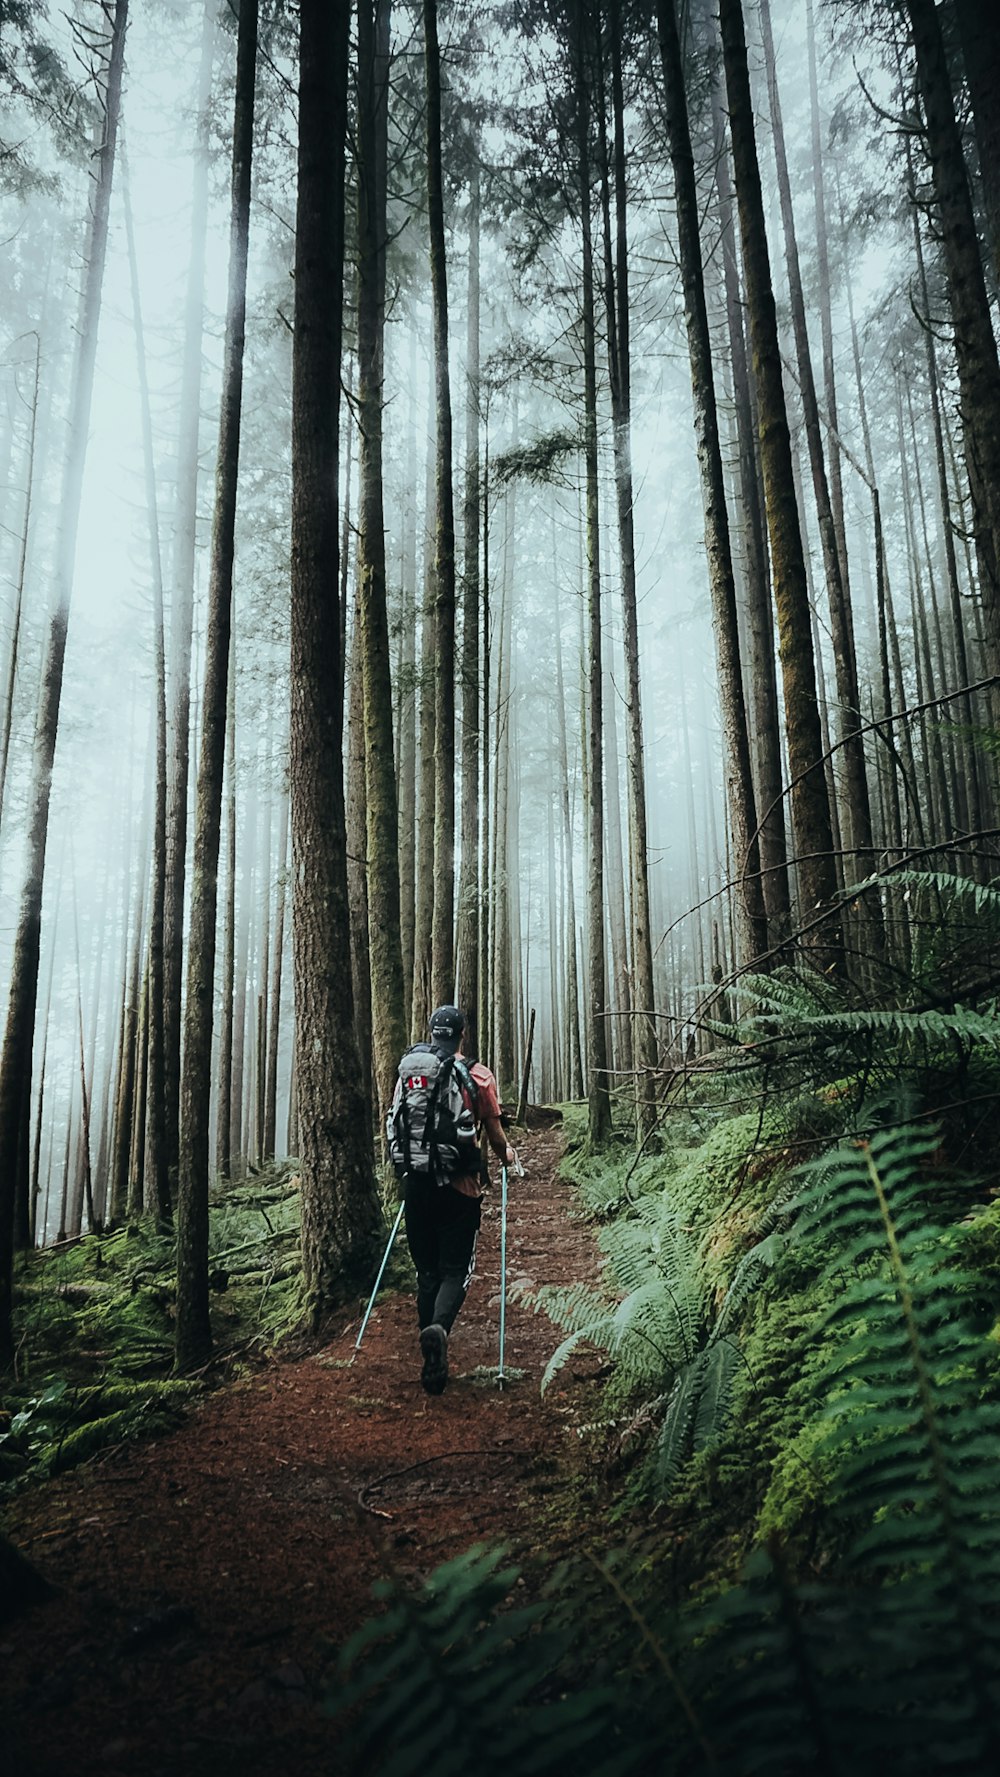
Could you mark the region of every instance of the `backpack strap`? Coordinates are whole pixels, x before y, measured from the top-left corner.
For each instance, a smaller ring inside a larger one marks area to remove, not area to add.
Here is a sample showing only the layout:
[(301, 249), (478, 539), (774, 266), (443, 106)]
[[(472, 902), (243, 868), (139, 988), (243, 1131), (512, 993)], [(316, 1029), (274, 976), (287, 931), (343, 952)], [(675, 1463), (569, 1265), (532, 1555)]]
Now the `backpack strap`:
[(457, 1076), (463, 1092), (468, 1096), (470, 1109), (475, 1117), (478, 1106), (479, 1088), (471, 1073), (470, 1067), (464, 1058), (454, 1055), (453, 1060), (453, 1070)]
[(455, 1057), (436, 1049), (434, 1051), (442, 1063), (433, 1087), (428, 1095), (427, 1105), (428, 1109), (426, 1132), (430, 1170), (431, 1174), (439, 1184), (443, 1182), (439, 1170), (439, 1155), (436, 1138), (436, 1110), (442, 1087), (446, 1084), (454, 1065)]

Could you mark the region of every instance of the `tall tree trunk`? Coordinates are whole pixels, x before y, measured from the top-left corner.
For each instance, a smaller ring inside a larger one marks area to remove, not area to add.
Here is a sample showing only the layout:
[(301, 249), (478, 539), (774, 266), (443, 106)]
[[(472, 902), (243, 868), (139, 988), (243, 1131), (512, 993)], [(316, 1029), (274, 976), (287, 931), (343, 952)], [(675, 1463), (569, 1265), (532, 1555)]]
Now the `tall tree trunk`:
[(364, 742), (367, 794), (367, 875), (373, 1059), (373, 1101), (377, 1111), (389, 1107), (397, 1065), (406, 1043), (401, 935), (397, 789), (394, 763), (392, 691), (386, 593), (382, 428), (385, 305), (387, 136), (389, 80), (389, 0), (358, 0), (358, 418), (360, 438), (360, 527), (358, 549), (359, 638), (364, 682)]
[(713, 81), (712, 94), (728, 333), (732, 366), (739, 461), (739, 481), (743, 523), (744, 584), (747, 610), (749, 703), (748, 715), (755, 766), (754, 781), (764, 902), (772, 944), (788, 931), (791, 902), (782, 778), (781, 743), (774, 646), (774, 621), (751, 387), (747, 358), (742, 294), (740, 284), (729, 155), (721, 97), (717, 83)]
[(231, 1140), (234, 1055), (234, 1003), (235, 981), (237, 832), (235, 653), (235, 624), (231, 630), (227, 694), (226, 765), (227, 792), (226, 841), (227, 852), (225, 921), (223, 938), (221, 1027), (219, 1037), (219, 1051), (216, 1126), (216, 1167), (221, 1178), (228, 1180), (231, 1175), (232, 1144)]
[(350, 970), (343, 779), (341, 629), (337, 595), (338, 539), (337, 499), (344, 248), (344, 146), (347, 122), (347, 73), (350, 9), (347, 0), (301, 0), (292, 418), (292, 545), (290, 786), (291, 796), (295, 1029), (303, 1267), (309, 1313), (315, 1325), (348, 1288), (369, 1280), (381, 1245), (382, 1227), (355, 1042)]
[(166, 1133), (164, 1016), (164, 911), (167, 859), (167, 732), (164, 594), (158, 511), (156, 470), (137, 254), (127, 166), (123, 151), (122, 181), (136, 348), (153, 600), (153, 641), (155, 720), (154, 814), (148, 963), (150, 1005), (149, 1028), (149, 1077), (147, 1087), (147, 1175), (152, 1184), (159, 1227), (165, 1232), (173, 1225)]
[[(784, 693), (792, 817), (802, 909), (806, 922), (834, 899), (836, 888), (830, 808), (821, 761), (822, 748), (803, 544), (797, 513), (790, 443), (753, 118), (741, 0), (720, 0), (720, 18), (746, 290), (758, 402), (758, 421)], [(823, 928), (823, 948), (835, 962), (841, 959), (840, 941), (833, 917)]]
[(633, 1066), (633, 1049), (631, 1029), (631, 979), (625, 896), (625, 879), (617, 715), (615, 704), (618, 695), (614, 680), (611, 638), (605, 633), (603, 650), (604, 707), (603, 711), (605, 787), (606, 793), (605, 862), (611, 943), (614, 1017), (610, 1045), (615, 1071), (631, 1074)]
[(451, 1002), (454, 992), (455, 710), (454, 660), (456, 598), (451, 396), (448, 350), (448, 299), (442, 178), (440, 61), (436, 0), (422, 0), (426, 88), (426, 141), (428, 213), (433, 319), (436, 440), (435, 511), (435, 753), (433, 907), (431, 997), (435, 1003)]
[(658, 0), (658, 22), (666, 101), (667, 128), (674, 179), (681, 271), (690, 362), (697, 449), (701, 480), (725, 752), (729, 820), (737, 881), (739, 963), (745, 966), (768, 947), (747, 720), (739, 648), (735, 586), (701, 254), (697, 196), (680, 43), (673, 0)]
[(459, 878), (456, 956), (456, 990), (466, 1013), (473, 1049), (478, 1038), (480, 885), (479, 881), (480, 755), (480, 587), (479, 564), (480, 514), (479, 412), (480, 402), (480, 182), (478, 159), (474, 159), (470, 182), (468, 218), (469, 248), (466, 363), (465, 440), (465, 467), (463, 500), (462, 659), (461, 861)]
[(410, 330), (406, 489), (401, 556), (401, 669), (398, 688), (399, 712), (399, 745), (398, 749), (400, 922), (406, 1030), (410, 1029), (413, 1003), (416, 849), (417, 694), (416, 671), (417, 580), (416, 401), (416, 329)]
[(367, 865), (367, 784), (365, 764), (365, 696), (360, 607), (360, 583), (356, 583), (348, 685), (346, 814), (348, 906), (351, 940), (351, 962), (354, 1026), (360, 1061), (362, 1090), (370, 1120), (372, 1108), (372, 987), (370, 943), (369, 883)]
[(227, 715), (233, 571), (240, 440), (257, 39), (257, 0), (240, 0), (232, 158), (229, 287), (213, 523), (196, 804), (181, 1086), (181, 1130), (178, 1186), (176, 1364), (181, 1372), (202, 1363), (211, 1348), (208, 1283), (209, 1136), (219, 854)]
[(197, 114), (191, 205), (191, 253), (188, 261), (178, 430), (177, 479), (173, 529), (171, 585), (171, 747), (167, 823), (167, 868), (164, 903), (164, 1084), (167, 1157), (171, 1184), (175, 1183), (179, 1156), (180, 1081), (185, 885), (186, 876), (191, 735), (190, 713), (194, 587), (197, 534), (205, 272), (211, 144), (211, 89), (218, 14), (217, 0), (206, 0), (195, 99)]
[(993, 266), (994, 287), (1000, 284), (1000, 39), (995, 12), (981, 0), (953, 0), (973, 115), (985, 215)]
[(434, 731), (435, 727), (435, 645), (436, 577), (432, 523), (434, 457), (428, 444), (425, 510), (424, 583), (421, 619), (417, 828), (413, 989), (410, 1019), (411, 1040), (424, 1039), (432, 1008), (432, 936), (435, 864), (434, 847), (435, 777)]
[[(824, 397), (828, 422), (833, 434), (839, 433), (838, 407), (835, 371), (824, 157), (820, 114), (813, 0), (806, 0), (807, 53), (809, 72), (811, 131), (820, 320), (822, 345)], [(840, 452), (835, 446), (828, 455), (829, 486), (838, 559), (848, 617), (853, 625)]]
[(41, 335), (35, 331), (35, 358), (28, 444), (25, 471), (25, 498), (20, 540), (18, 568), (5, 692), (2, 710), (0, 740), (0, 821), (1, 825), (8, 766), (23, 604), (30, 533), (34, 480), (40, 373)]
[(583, 1074), (579, 1018), (579, 984), (576, 933), (576, 900), (574, 880), (574, 840), (571, 808), (569, 766), (562, 656), (562, 638), (559, 605), (558, 564), (554, 549), (553, 572), (556, 680), (555, 689), (558, 744), (558, 780), (561, 792), (566, 889), (566, 959), (569, 1093), (572, 1098), (583, 1096)]
[(636, 1115), (639, 1140), (650, 1130), (655, 1119), (655, 1070), (657, 1056), (648, 880), (648, 841), (636, 585), (631, 427), (631, 376), (627, 170), (625, 142), (620, 10), (618, 0), (612, 0), (609, 22), (612, 84), (612, 148), (616, 245), (612, 257), (609, 216), (606, 225), (606, 270), (609, 376), (611, 393), (626, 681), (626, 747), (631, 904), (632, 1064), (636, 1071)]
[[(921, 305), (925, 322), (923, 327), (935, 450), (938, 520), (948, 591), (948, 596), (959, 685), (972, 683), (966, 636), (966, 620), (963, 608), (951, 515), (935, 334), (929, 315), (929, 296), (919, 210), (913, 203), (912, 218)], [(972, 738), (975, 726), (975, 714), (971, 698), (962, 698), (955, 711), (965, 728), (965, 777), (968, 825), (972, 832), (978, 832), (985, 825), (979, 776), (979, 764)], [(912, 148), (907, 138), (907, 164), (911, 187), (913, 183)]]
[(262, 1160), (266, 1163), (275, 1159), (276, 1143), (278, 1054), (281, 1024), (281, 1004), (288, 870), (289, 801), (287, 787), (282, 797), (278, 857), (278, 877), (269, 1014), (270, 1024), (267, 1046)]
[[(822, 441), (818, 405), (809, 344), (771, 25), (769, 0), (760, 0), (760, 9), (798, 376), (826, 582), (839, 709), (838, 739), (844, 771), (845, 787), (843, 824), (845, 844), (855, 852), (849, 867), (854, 880), (869, 873), (874, 863), (870, 811), (863, 742), (860, 730), (860, 705), (852, 622), (844, 567), (839, 550)], [(870, 896), (865, 906), (871, 942), (879, 949), (879, 916)]]
[(135, 1091), (129, 1160), (127, 1214), (130, 1221), (136, 1221), (148, 1207), (145, 1194), (145, 1134), (148, 1076), (149, 983), (148, 968), (143, 970), (138, 1005), (135, 1072)]
[(247, 1059), (247, 1006), (251, 958), (254, 869), (259, 811), (259, 787), (252, 779), (244, 787), (244, 822), (238, 850), (241, 855), (234, 978), (231, 1086), (229, 1105), (230, 1137), (230, 1176), (240, 1177), (244, 1172), (247, 1152), (243, 1129), (243, 1113)]
[(611, 1112), (609, 1091), (604, 920), (604, 829), (601, 613), (595, 305), (591, 210), (590, 135), (591, 102), (583, 21), (581, 17), (573, 50), (582, 266), (581, 271), (583, 372), (584, 378), (584, 444), (586, 487), (587, 636), (588, 842), (587, 936), (588, 940), (588, 1138), (593, 1147), (599, 1146), (611, 1131)]
[[(987, 672), (1000, 678), (1000, 370), (959, 128), (956, 119), (938, 9), (933, 0), (900, 0), (910, 22), (918, 85), (925, 115), (927, 152), (930, 161), (953, 324), (966, 457), (973, 502), (974, 525), (980, 562)], [(992, 689), (993, 723), (1000, 722), (1000, 683)]]
[(14, 1355), (11, 1315), (15, 1190), (26, 1099), (30, 1091), (33, 1034), (37, 994), (42, 903), (52, 771), (56, 745), (95, 366), (120, 100), (128, 0), (116, 0), (102, 114), (97, 137), (97, 172), (93, 198), (70, 411), (68, 445), (55, 554), (53, 605), (46, 642), (36, 723), (24, 869), (8, 996), (7, 1020), (0, 1069), (0, 1368), (11, 1364)]

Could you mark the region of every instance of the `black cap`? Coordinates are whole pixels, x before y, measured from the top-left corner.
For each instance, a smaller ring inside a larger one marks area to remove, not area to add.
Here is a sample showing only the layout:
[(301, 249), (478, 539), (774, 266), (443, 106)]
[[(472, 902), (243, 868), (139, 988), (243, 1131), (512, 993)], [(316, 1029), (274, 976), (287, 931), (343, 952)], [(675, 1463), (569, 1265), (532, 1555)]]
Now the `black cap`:
[(433, 1012), (430, 1022), (430, 1036), (435, 1043), (454, 1052), (458, 1046), (465, 1028), (465, 1017), (455, 1005), (442, 1005)]

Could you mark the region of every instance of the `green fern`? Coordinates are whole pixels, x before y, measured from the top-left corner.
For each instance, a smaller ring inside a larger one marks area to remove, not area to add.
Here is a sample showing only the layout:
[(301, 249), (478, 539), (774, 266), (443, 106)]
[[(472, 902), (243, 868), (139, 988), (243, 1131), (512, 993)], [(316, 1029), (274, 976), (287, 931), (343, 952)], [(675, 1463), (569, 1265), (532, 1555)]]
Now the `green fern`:
[(618, 1690), (606, 1684), (562, 1694), (551, 1678), (571, 1656), (577, 1634), (540, 1601), (512, 1607), (520, 1576), (501, 1550), (476, 1547), (439, 1568), (418, 1592), (396, 1578), (375, 1588), (386, 1608), (351, 1639), (341, 1655), (337, 1685), (328, 1705), (337, 1714), (364, 1709), (347, 1750), (352, 1769), (385, 1777), (420, 1777), (431, 1764), (438, 1777), (467, 1777), (471, 1770), (504, 1777), (558, 1777), (575, 1767), (602, 1777), (625, 1777), (640, 1770), (644, 1749), (624, 1744), (623, 1725), (617, 1718)]
[[(549, 1359), (540, 1384), (544, 1392), (582, 1343), (605, 1349), (617, 1365), (611, 1399), (640, 1400), (623, 1432), (623, 1447), (652, 1436), (651, 1448), (632, 1490), (659, 1499), (669, 1495), (688, 1456), (711, 1449), (727, 1428), (733, 1408), (735, 1380), (742, 1361), (734, 1330), (749, 1299), (773, 1266), (781, 1248), (782, 1236), (775, 1228), (740, 1261), (713, 1322), (709, 1325), (709, 1292), (699, 1245), (669, 1206), (668, 1190), (655, 1201), (644, 1203), (632, 1218), (614, 1223), (600, 1233), (609, 1273), (605, 1290), (578, 1284), (566, 1289), (541, 1288), (531, 1300), (568, 1334)], [(624, 1292), (615, 1305), (607, 1293), (615, 1286)]]

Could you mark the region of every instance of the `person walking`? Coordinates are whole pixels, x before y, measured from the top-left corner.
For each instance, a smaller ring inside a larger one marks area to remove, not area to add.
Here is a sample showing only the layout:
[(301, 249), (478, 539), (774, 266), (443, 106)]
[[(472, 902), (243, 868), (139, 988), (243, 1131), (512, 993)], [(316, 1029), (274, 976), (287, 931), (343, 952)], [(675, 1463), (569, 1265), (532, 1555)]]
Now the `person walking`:
[(507, 1167), (517, 1158), (503, 1131), (496, 1078), (486, 1065), (464, 1056), (465, 1017), (456, 1005), (442, 1005), (433, 1012), (429, 1028), (430, 1042), (414, 1045), (401, 1060), (393, 1102), (387, 1118), (390, 1151), (402, 1181), (406, 1237), (417, 1274), (417, 1311), (423, 1387), (429, 1394), (440, 1395), (447, 1384), (449, 1337), (473, 1276), (486, 1170), (480, 1147), (480, 1132), (484, 1130), (491, 1148)]

